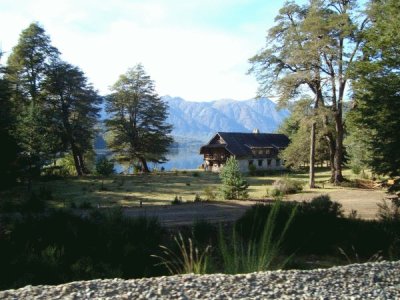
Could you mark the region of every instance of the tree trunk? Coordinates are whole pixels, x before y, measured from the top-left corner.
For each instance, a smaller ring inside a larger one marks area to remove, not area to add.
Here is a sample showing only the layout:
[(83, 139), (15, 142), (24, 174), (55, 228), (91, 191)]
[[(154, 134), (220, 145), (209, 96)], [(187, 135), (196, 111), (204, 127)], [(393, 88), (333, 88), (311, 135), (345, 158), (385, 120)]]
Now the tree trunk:
[(71, 148), (73, 157), (76, 170), (78, 176), (82, 176), (83, 174), (83, 172), (79, 156), (79, 153), (74, 143), (72, 141), (71, 143)]
[(335, 185), (339, 185), (344, 179), (342, 175), (343, 152), (343, 142), (344, 130), (341, 115), (341, 111), (339, 110), (335, 116), (336, 126), (337, 135), (336, 142), (336, 148), (334, 160), (335, 174), (334, 179), (334, 183)]
[(326, 135), (326, 139), (329, 147), (329, 166), (331, 170), (331, 174), (330, 181), (332, 183), (334, 182), (335, 174), (335, 156), (336, 148), (335, 141), (331, 133), (330, 133)]
[(140, 161), (142, 166), (142, 171), (146, 173), (149, 173), (150, 171), (147, 164), (146, 160), (143, 158), (139, 158)]
[(88, 168), (87, 170), (84, 160), (83, 155), (80, 150), (78, 156), (78, 157), (82, 173), (85, 174), (89, 174)]
[(315, 163), (315, 150), (316, 130), (316, 122), (313, 122), (311, 128), (311, 132), (310, 151), (310, 156), (309, 175), (309, 187), (311, 188), (315, 188)]

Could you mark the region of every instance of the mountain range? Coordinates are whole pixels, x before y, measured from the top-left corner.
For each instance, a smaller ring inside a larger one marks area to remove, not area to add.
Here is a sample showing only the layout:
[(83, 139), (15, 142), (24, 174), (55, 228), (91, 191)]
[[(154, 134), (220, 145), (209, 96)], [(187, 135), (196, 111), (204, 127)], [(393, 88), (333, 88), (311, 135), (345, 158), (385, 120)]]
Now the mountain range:
[[(234, 132), (251, 132), (257, 128), (260, 132), (271, 133), (276, 131), (282, 122), (290, 113), (286, 110), (277, 110), (276, 104), (269, 99), (265, 98), (254, 99), (239, 101), (230, 99), (226, 99), (207, 102), (195, 102), (187, 101), (179, 97), (163, 96), (162, 98), (168, 106), (168, 116), (167, 123), (172, 124), (173, 128), (172, 134), (175, 140), (174, 147), (190, 147), (194, 145), (197, 150), (198, 145), (207, 142), (217, 131)], [(95, 145), (95, 149), (105, 149), (106, 145), (102, 133), (96, 138)], [(103, 108), (101, 112), (101, 120), (107, 119), (107, 115)], [(105, 125), (98, 125), (102, 127)]]
[(173, 125), (173, 137), (193, 139), (200, 141), (207, 141), (216, 131), (237, 132), (252, 132), (255, 128), (262, 132), (275, 132), (284, 119), (290, 114), (287, 110), (277, 110), (276, 104), (268, 98), (262, 98), (239, 101), (230, 99), (226, 99), (207, 102), (190, 102), (178, 97), (165, 96), (161, 98), (168, 104), (169, 110), (168, 123)]

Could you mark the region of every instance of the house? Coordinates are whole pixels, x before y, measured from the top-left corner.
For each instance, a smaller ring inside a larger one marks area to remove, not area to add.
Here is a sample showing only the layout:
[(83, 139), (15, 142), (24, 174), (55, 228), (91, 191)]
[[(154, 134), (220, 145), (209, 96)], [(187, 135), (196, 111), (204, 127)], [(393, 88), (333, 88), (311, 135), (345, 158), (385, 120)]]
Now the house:
[(211, 171), (218, 172), (225, 163), (228, 157), (233, 156), (238, 161), (241, 172), (249, 172), (249, 166), (254, 165), (259, 170), (275, 170), (284, 169), (282, 162), (278, 155), (280, 151), (288, 146), (289, 140), (287, 136), (283, 134), (259, 133), (259, 130), (254, 130), (253, 133), (221, 132), (216, 133), (214, 137), (210, 140), (208, 144), (204, 145), (200, 148), (200, 154), (204, 154), (204, 169)]

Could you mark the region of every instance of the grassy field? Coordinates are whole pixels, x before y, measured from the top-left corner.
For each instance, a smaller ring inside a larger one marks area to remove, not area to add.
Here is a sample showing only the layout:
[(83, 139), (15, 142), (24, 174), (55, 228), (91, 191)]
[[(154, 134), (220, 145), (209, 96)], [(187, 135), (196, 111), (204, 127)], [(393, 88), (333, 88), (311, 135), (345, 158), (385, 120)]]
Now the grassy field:
[[(36, 182), (32, 185), (36, 192), (44, 190), (51, 195), (49, 203), (51, 207), (69, 207), (73, 205), (79, 207), (83, 202), (93, 207), (102, 206), (126, 206), (130, 207), (139, 206), (140, 200), (144, 204), (164, 205), (169, 204), (177, 196), (184, 201), (194, 201), (196, 194), (205, 199), (204, 190), (207, 186), (217, 192), (220, 185), (220, 180), (217, 174), (201, 171), (178, 171), (174, 172), (164, 172), (148, 174), (126, 175), (116, 175), (105, 178), (94, 176), (78, 177), (47, 181)], [(273, 182), (280, 177), (285, 176), (304, 182), (304, 193), (313, 192), (306, 187), (308, 178), (308, 173), (297, 173), (295, 174), (277, 174), (265, 176), (247, 177), (249, 185), (249, 199), (260, 199), (268, 197), (268, 192), (272, 187)], [(319, 188), (313, 191), (323, 192), (330, 192), (343, 188), (335, 187), (325, 182), (329, 179), (329, 169), (319, 169), (316, 175), (316, 180)], [(21, 198), (25, 191), (21, 188), (4, 193), (0, 196), (6, 198)], [(351, 178), (351, 171), (345, 170), (345, 177)]]

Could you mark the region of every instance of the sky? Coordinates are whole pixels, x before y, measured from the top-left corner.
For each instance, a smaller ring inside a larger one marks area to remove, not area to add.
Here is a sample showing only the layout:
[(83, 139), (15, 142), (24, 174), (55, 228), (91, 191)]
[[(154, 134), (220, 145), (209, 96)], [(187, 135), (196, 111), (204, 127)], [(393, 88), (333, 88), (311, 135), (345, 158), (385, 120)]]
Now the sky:
[[(53, 45), (62, 53), (62, 58), (69, 63), (80, 67), (94, 87), (103, 95), (110, 93), (109, 88), (117, 81), (119, 76), (138, 63), (142, 63), (146, 71), (155, 82), (156, 90), (160, 96), (167, 95), (181, 97), (190, 101), (208, 101), (220, 99), (230, 99), (243, 100), (256, 97), (257, 83), (254, 76), (245, 74), (250, 67), (248, 60), (264, 46), (267, 29), (274, 25), (274, 19), (285, 0), (279, 0), (87, 0), (0, 0), (0, 49), (7, 55), (17, 43), (20, 33), (33, 22), (38, 22), (50, 37)], [(298, 0), (298, 4), (306, 0)]]

